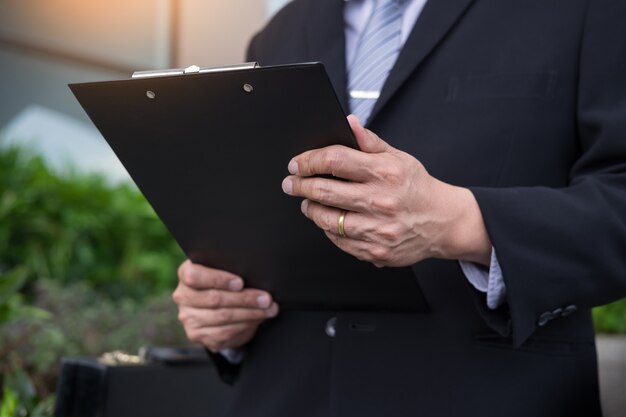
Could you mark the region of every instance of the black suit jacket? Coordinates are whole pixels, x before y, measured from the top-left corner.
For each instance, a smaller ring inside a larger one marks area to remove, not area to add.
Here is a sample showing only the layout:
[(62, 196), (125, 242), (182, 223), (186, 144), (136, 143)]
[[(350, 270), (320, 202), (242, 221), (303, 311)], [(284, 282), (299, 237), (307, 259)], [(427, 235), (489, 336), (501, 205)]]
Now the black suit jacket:
[[(373, 111), (368, 127), (394, 146), (415, 155), (436, 178), (474, 191), (502, 268), (507, 289), (507, 304), (495, 311), (488, 311), (484, 296), (471, 288), (456, 261), (426, 260), (412, 267), (433, 311), (427, 314), (400, 314), (369, 312), (284, 312), (264, 325), (249, 345), (235, 384), (236, 397), (231, 416), (430, 416), (585, 417), (600, 416), (594, 338), (589, 308), (623, 296), (626, 292), (626, 28), (626, 1), (614, 0), (429, 0), (405, 45)], [(342, 0), (294, 0), (250, 43), (249, 58), (265, 65), (304, 61), (323, 61), (346, 110), (346, 78)], [(324, 332), (330, 318), (335, 318), (335, 337)], [(394, 291), (393, 281), (380, 291)]]

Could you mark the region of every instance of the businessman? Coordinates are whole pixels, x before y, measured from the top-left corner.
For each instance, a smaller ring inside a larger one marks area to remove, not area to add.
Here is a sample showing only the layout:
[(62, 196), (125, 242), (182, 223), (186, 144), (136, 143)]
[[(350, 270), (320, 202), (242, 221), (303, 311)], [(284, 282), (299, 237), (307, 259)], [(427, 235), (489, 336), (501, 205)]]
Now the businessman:
[[(594, 336), (589, 308), (626, 296), (626, 29), (626, 2), (613, 0), (293, 0), (251, 42), (247, 57), (264, 65), (312, 61), (323, 61), (346, 113), (360, 150), (334, 147), (312, 150), (285, 162), (290, 174), (282, 183), (284, 192), (302, 200), (302, 212), (333, 244), (361, 260), (383, 267), (410, 265), (425, 294), (431, 312), (418, 314), (366, 311), (281, 311), (269, 294), (246, 286), (240, 276), (187, 262), (179, 268), (179, 284), (174, 295), (187, 336), (212, 351), (223, 378), (234, 384), (235, 396), (229, 416), (507, 416), (511, 417), (600, 416)], [(394, 291), (393, 281), (379, 290)]]

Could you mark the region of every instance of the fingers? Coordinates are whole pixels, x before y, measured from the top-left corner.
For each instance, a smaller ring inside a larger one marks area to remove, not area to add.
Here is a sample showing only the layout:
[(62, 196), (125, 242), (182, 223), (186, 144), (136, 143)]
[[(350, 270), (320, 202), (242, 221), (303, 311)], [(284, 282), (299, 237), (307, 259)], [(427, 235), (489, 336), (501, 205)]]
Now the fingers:
[[(406, 162), (403, 153), (391, 147), (370, 131), (361, 127), (356, 117), (352, 116), (348, 118), (360, 146), (370, 153), (341, 146), (331, 146), (302, 153), (291, 160), (288, 166), (289, 171), (292, 175), (286, 177), (282, 184), (283, 191), (289, 195), (307, 198), (325, 205), (358, 212), (366, 212), (380, 189), (388, 189), (393, 186), (406, 182), (406, 173), (403, 166)], [(330, 178), (319, 176), (330, 174), (338, 178)]]
[(207, 267), (193, 263), (188, 260), (179, 266), (179, 284), (174, 292), (172, 297), (176, 304), (183, 306), (208, 309), (241, 308), (266, 310), (272, 305), (273, 301), (270, 294), (264, 291), (255, 289), (243, 289), (243, 280), (238, 276), (228, 272)]
[[(301, 205), (301, 209), (304, 215), (312, 221), (321, 229), (327, 233), (334, 235), (338, 239), (344, 239), (357, 240), (368, 243), (371, 242), (376, 242), (388, 245), (393, 245), (397, 244), (397, 236), (400, 232), (400, 226), (393, 221), (382, 222), (379, 216), (372, 216), (365, 214), (352, 211), (346, 211), (316, 203), (308, 200), (304, 200)], [(344, 212), (343, 228), (344, 234), (342, 237), (339, 229), (339, 221), (340, 217)]]
[(179, 307), (179, 313), (178, 317), (185, 327), (195, 328), (206, 327), (216, 327), (249, 322), (259, 322), (277, 315), (279, 311), (279, 307), (276, 303), (272, 303), (268, 309), (229, 308), (215, 309), (205, 309), (186, 306)]
[(215, 289), (207, 289), (199, 290), (189, 287), (184, 284), (179, 284), (172, 296), (176, 304), (197, 308), (211, 309), (230, 308), (265, 309), (269, 308), (273, 302), (271, 296), (266, 292), (255, 289), (245, 289), (237, 292)]
[(370, 166), (373, 160), (371, 154), (382, 153), (394, 149), (372, 132), (362, 127), (356, 117), (351, 115), (348, 119), (360, 150), (353, 149), (339, 145), (330, 146), (305, 152), (293, 158), (288, 165), (288, 169), (291, 174), (306, 177), (317, 175), (329, 174), (336, 177), (358, 182), (362, 182), (372, 179)]
[(302, 179), (304, 178), (294, 176), (285, 178), (283, 182), (283, 191), (292, 196), (303, 197), (327, 206), (335, 207), (357, 212), (362, 212), (368, 210), (369, 191), (371, 187), (365, 184), (330, 179), (326, 178), (317, 177)]
[(269, 293), (257, 289), (243, 288), (243, 280), (235, 274), (195, 264), (186, 260), (178, 269), (179, 283), (172, 296), (179, 309), (179, 318), (190, 341), (201, 343), (211, 350), (215, 352), (227, 347), (240, 347), (252, 338), (261, 322), (278, 314), (279, 308)]
[(293, 158), (288, 165), (288, 169), (291, 174), (306, 177), (317, 175), (329, 175), (357, 182), (363, 182), (370, 179), (371, 175), (368, 169), (371, 159), (368, 154), (363, 152), (340, 145), (330, 146), (305, 152)]
[(369, 262), (378, 267), (389, 266), (405, 266), (413, 264), (415, 261), (411, 259), (407, 261), (404, 255), (406, 255), (403, 251), (398, 249), (396, 245), (389, 245), (372, 240), (353, 239), (349, 237), (343, 238), (325, 231), (326, 236), (340, 249), (352, 255), (356, 258), (362, 261)]
[(215, 353), (227, 348), (237, 348), (242, 346), (248, 342), (254, 335), (261, 322), (257, 322), (241, 324), (234, 324), (217, 327), (197, 327), (199, 328), (185, 326), (185, 330), (187, 337), (191, 342), (200, 343)]
[[(306, 199), (301, 204), (301, 210), (304, 215), (311, 220), (321, 229), (338, 237), (357, 238), (361, 238), (362, 232), (354, 227), (359, 224), (363, 223), (357, 219), (361, 217), (358, 212), (342, 210), (316, 203)], [(339, 228), (339, 220), (342, 214), (344, 214), (343, 228), (344, 236), (341, 236)]]
[(360, 150), (367, 153), (381, 153), (387, 151), (390, 147), (388, 144), (375, 134), (369, 130), (364, 128), (357, 117), (353, 115), (349, 115), (347, 118)]
[(233, 291), (238, 291), (242, 289), (244, 285), (243, 280), (236, 275), (226, 271), (215, 269), (192, 263), (190, 260), (187, 260), (180, 265), (178, 271), (179, 281), (192, 288), (199, 289), (207, 289), (209, 288)]

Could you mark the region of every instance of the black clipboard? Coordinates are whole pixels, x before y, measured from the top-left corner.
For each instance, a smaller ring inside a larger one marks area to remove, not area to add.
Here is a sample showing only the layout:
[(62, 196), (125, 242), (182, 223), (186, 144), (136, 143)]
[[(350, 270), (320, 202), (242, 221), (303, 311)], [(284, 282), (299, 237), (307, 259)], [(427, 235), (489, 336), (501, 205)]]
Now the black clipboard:
[(153, 73), (137, 73), (141, 78), (117, 81), (71, 84), (70, 88), (161, 219), (187, 255), (193, 262), (233, 272), (243, 277), (247, 286), (268, 290), (283, 309), (428, 311), (426, 302), (411, 268), (379, 268), (358, 260), (335, 247), (315, 225), (300, 213), (300, 199), (285, 195), (281, 188), (289, 160), (303, 151), (338, 143), (356, 148), (354, 137), (321, 62), (267, 67), (252, 66), (221, 69), (202, 69), (197, 67)]

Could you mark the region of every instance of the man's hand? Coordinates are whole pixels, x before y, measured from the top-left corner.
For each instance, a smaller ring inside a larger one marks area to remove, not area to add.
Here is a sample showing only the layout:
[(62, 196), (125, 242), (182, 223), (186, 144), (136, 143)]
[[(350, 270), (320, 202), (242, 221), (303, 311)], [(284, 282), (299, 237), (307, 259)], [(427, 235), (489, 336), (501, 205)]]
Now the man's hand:
[(179, 309), (179, 318), (190, 341), (201, 343), (214, 353), (223, 349), (241, 347), (252, 339), (259, 325), (265, 320), (278, 314), (278, 306), (267, 292), (254, 289), (245, 289), (242, 278), (228, 272), (209, 268), (195, 264), (188, 260), (178, 268), (179, 283), (172, 296)]
[[(343, 250), (362, 260), (371, 262), (378, 266), (405, 266), (430, 257), (470, 261), (489, 265), (491, 246), (478, 205), (472, 193), (467, 189), (446, 184), (430, 176), (422, 164), (411, 156), (390, 146), (371, 131), (363, 128), (356, 117), (350, 115), (348, 119), (361, 151), (337, 145), (305, 152), (293, 158), (288, 167), (290, 174), (283, 182), (283, 190), (288, 194), (305, 198), (301, 207), (304, 214), (326, 233), (327, 237)], [(344, 237), (340, 232), (339, 220), (344, 211)], [(330, 174), (339, 179), (322, 178), (319, 174)]]

